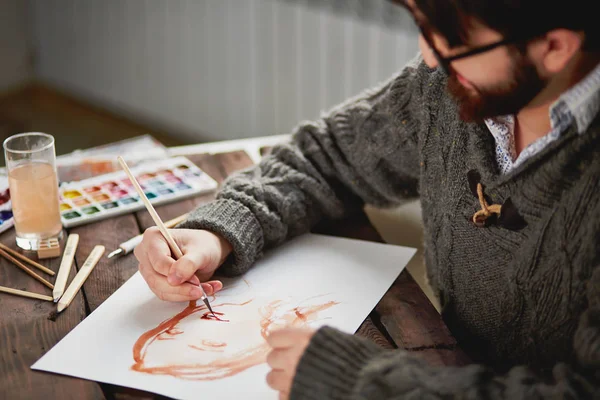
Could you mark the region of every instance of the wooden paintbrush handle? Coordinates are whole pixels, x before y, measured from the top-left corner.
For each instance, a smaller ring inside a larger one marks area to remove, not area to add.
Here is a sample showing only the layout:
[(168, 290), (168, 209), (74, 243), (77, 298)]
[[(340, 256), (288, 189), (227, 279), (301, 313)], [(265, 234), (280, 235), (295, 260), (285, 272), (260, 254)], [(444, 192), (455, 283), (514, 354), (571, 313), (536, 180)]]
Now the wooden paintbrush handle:
[(29, 275), (49, 288), (52, 289), (55, 287), (53, 285), (27, 267), (14, 257), (4, 250), (0, 248), (0, 255), (1, 255), (13, 263), (13, 264), (21, 269)]
[(52, 301), (52, 297), (45, 295), (43, 295), (36, 293), (20, 290), (10, 288), (6, 287), (0, 286), (0, 292), (19, 296), (48, 301)]
[(12, 249), (5, 245), (0, 243), (0, 248), (2, 249), (13, 256), (46, 273), (54, 277), (55, 273), (55, 272), (44, 266), (32, 260)]

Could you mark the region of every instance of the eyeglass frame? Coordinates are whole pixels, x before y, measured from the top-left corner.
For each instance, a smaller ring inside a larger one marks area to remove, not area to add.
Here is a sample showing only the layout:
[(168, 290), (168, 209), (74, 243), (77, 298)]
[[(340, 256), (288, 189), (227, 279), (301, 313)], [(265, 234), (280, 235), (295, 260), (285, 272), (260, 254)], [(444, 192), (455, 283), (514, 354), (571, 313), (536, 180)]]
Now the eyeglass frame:
[(447, 57), (442, 56), (440, 52), (437, 50), (432, 41), (426, 34), (421, 26), (417, 23), (420, 32), (435, 57), (438, 64), (447, 75), (450, 75), (451, 63), (454, 61), (481, 54), (502, 46), (519, 42), (527, 39), (508, 38), (486, 45), (476, 47), (461, 53)]

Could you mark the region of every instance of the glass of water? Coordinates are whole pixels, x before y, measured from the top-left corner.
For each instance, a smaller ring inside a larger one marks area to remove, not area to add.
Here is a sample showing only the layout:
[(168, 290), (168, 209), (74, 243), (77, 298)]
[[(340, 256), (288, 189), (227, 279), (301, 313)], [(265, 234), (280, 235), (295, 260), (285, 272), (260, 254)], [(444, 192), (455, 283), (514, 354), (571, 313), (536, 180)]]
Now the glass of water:
[(28, 250), (38, 250), (41, 243), (49, 239), (55, 238), (60, 240), (62, 236), (62, 225), (59, 208), (58, 182), (55, 161), (55, 142), (53, 136), (44, 133), (33, 132), (14, 135), (6, 139), (3, 145), (5, 154), (6, 166), (9, 178), (9, 186), (16, 232), (16, 242), (19, 247)]

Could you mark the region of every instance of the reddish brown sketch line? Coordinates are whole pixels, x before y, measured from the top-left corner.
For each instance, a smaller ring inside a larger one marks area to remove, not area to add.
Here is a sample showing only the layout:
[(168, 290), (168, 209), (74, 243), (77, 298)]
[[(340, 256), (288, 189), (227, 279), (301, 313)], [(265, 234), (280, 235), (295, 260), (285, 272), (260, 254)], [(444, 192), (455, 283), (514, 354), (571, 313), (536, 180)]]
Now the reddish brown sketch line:
[[(140, 372), (159, 375), (168, 375), (184, 379), (197, 380), (214, 380), (235, 375), (247, 369), (265, 362), (266, 354), (270, 351), (265, 341), (258, 345), (207, 363), (183, 364), (179, 365), (173, 364), (149, 367), (144, 364), (144, 360), (148, 347), (164, 333), (173, 332), (178, 335), (184, 332), (176, 328), (180, 321), (194, 313), (206, 310), (203, 304), (198, 306), (189, 306), (176, 315), (141, 335), (133, 346), (133, 357), (135, 362), (130, 369)], [(260, 329), (262, 337), (266, 338), (270, 329), (280, 326), (303, 326), (310, 322), (316, 321), (320, 312), (339, 303), (332, 301), (319, 305), (292, 308), (282, 315), (277, 315), (277, 319), (273, 317), (278, 308), (282, 306), (283, 301), (274, 301), (264, 307), (261, 313)], [(223, 342), (211, 342), (205, 339), (200, 346), (188, 345), (192, 350), (211, 351), (220, 351), (228, 345)], [(249, 304), (252, 300), (241, 303), (225, 303), (213, 306), (214, 309), (225, 305), (242, 306)], [(223, 322), (223, 319), (205, 318), (215, 322)], [(215, 313), (223, 317), (223, 313)]]

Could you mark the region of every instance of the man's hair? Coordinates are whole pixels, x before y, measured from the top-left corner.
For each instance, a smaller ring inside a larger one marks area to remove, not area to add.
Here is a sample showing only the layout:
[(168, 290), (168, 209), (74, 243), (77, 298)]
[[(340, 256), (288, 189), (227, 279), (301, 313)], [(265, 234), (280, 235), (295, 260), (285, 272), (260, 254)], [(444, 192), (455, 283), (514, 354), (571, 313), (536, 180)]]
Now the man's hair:
[(444, 36), (451, 46), (456, 46), (464, 43), (469, 26), (466, 21), (468, 17), (474, 18), (480, 21), (485, 25), (501, 33), (507, 38), (521, 39), (525, 41), (536, 37), (554, 29), (564, 28), (575, 31), (583, 31), (585, 35), (583, 49), (590, 51), (600, 51), (600, 21), (594, 11), (596, 0), (438, 0), (414, 0), (417, 7), (425, 16), (430, 26)]

